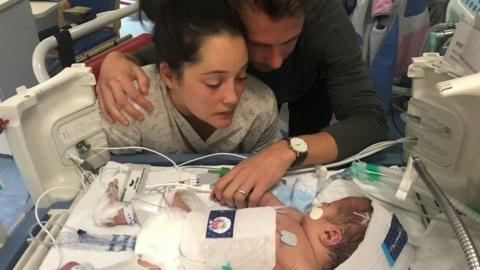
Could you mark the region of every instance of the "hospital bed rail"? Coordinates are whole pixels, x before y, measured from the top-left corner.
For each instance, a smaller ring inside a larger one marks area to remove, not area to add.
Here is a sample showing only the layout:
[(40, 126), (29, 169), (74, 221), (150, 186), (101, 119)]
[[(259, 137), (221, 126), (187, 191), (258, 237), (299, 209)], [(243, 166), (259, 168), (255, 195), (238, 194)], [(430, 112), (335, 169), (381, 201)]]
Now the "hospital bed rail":
[[(73, 40), (80, 38), (102, 27), (138, 11), (139, 7), (138, 1), (125, 7), (112, 11), (105, 12), (94, 19), (83, 24), (81, 24), (68, 30)], [(48, 52), (58, 46), (57, 40), (54, 36), (50, 36), (39, 43), (34, 50), (32, 58), (32, 64), (35, 77), (39, 83), (46, 81), (50, 78), (46, 65), (46, 56)]]

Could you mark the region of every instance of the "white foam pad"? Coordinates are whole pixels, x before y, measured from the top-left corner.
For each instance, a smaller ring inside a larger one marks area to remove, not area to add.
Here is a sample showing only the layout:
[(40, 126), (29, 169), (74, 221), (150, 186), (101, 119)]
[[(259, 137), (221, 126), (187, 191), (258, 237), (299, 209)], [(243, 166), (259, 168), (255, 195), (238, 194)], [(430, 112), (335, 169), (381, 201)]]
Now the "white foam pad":
[(414, 259), (414, 247), (407, 242), (408, 236), (397, 219), (392, 213), (377, 202), (372, 201), (372, 206), (374, 210), (363, 240), (360, 244), (355, 252), (344, 262), (335, 269), (340, 270), (362, 269), (377, 270), (384, 270), (388, 269), (401, 270), (408, 270)]

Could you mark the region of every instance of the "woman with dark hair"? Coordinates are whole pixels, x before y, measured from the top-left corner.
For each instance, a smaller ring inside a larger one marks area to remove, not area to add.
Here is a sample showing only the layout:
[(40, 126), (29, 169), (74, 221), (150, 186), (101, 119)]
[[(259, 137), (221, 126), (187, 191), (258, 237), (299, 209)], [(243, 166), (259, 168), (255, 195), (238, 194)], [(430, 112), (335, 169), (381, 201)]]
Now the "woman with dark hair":
[[(274, 142), (280, 137), (277, 125), (277, 107), (274, 96), (269, 87), (247, 73), (248, 54), (241, 21), (224, 0), (199, 1), (195, 0), (162, 0), (149, 7), (156, 11), (153, 15), (150, 9), (148, 16), (154, 18), (153, 40), (156, 48), (157, 62), (153, 65), (142, 67), (150, 79), (150, 88), (148, 98), (154, 105), (154, 110), (145, 116), (144, 121), (136, 121), (130, 117), (131, 125), (127, 127), (122, 125), (105, 123), (110, 146), (142, 146), (166, 153), (257, 152)], [(104, 99), (114, 99), (114, 96), (99, 96), (99, 104), (104, 103)]]

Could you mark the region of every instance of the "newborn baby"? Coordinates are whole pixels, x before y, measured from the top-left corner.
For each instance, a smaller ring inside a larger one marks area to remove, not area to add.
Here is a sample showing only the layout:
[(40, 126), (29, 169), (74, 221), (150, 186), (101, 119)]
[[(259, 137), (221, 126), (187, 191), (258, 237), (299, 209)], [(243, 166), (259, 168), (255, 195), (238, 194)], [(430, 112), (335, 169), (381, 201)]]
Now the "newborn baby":
[[(104, 211), (109, 209), (105, 205), (112, 207), (109, 215), (103, 214), (102, 218), (97, 217), (97, 221), (106, 225), (127, 224), (139, 220), (143, 227), (138, 236), (135, 252), (138, 255), (129, 262), (113, 266), (107, 269), (132, 269), (134, 264), (138, 269), (273, 269), (333, 269), (347, 259), (356, 249), (363, 238), (373, 209), (368, 199), (361, 197), (348, 197), (329, 203), (314, 205), (310, 211), (304, 214), (294, 208), (286, 207), (271, 193), (265, 193), (260, 202), (260, 207), (243, 209), (225, 209), (192, 211), (179, 195), (172, 192), (157, 194), (150, 194), (148, 200), (141, 200), (151, 206), (153, 196), (159, 197), (156, 211), (146, 211), (135, 205), (139, 200), (132, 200), (132, 205), (119, 202), (115, 183), (111, 183), (106, 193), (109, 202), (99, 207)], [(72, 267), (89, 267), (88, 264), (80, 265), (71, 262), (61, 269), (72, 269)]]

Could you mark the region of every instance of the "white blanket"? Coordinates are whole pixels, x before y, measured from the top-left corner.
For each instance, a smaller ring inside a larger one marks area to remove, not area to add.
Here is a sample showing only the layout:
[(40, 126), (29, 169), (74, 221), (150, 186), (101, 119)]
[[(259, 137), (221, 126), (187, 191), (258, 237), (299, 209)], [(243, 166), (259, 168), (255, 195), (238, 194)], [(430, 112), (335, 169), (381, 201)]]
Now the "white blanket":
[[(412, 270), (448, 270), (455, 269), (459, 270), (468, 269), (465, 257), (458, 240), (455, 235), (453, 230), (448, 222), (432, 221), (426, 231), (424, 235), (417, 240), (418, 246), (416, 252), (416, 257), (414, 262), (411, 267)], [(478, 224), (471, 224), (469, 227), (470, 236), (473, 238), (477, 248), (480, 248), (480, 228)], [(477, 228), (477, 230), (472, 230), (472, 228)]]
[[(80, 200), (72, 207), (70, 215), (62, 231), (71, 231), (71, 228), (84, 230), (88, 233), (97, 234), (119, 234), (136, 235), (141, 228), (137, 225), (129, 226), (125, 225), (112, 227), (100, 227), (94, 224), (93, 217), (93, 209), (99, 198), (106, 190), (106, 180), (113, 176), (110, 172), (118, 171), (113, 169), (120, 164), (111, 162), (105, 166), (103, 179), (97, 178), (91, 185), (88, 190)], [(121, 261), (127, 260), (133, 255), (133, 251), (113, 252), (107, 252), (84, 250), (75, 250), (60, 247), (61, 255), (61, 266), (70, 261), (84, 262), (88, 262), (97, 267), (105, 267)], [(52, 247), (41, 266), (39, 270), (50, 270), (57, 269), (59, 258), (59, 253), (57, 249)], [(121, 178), (121, 172), (115, 176)]]

